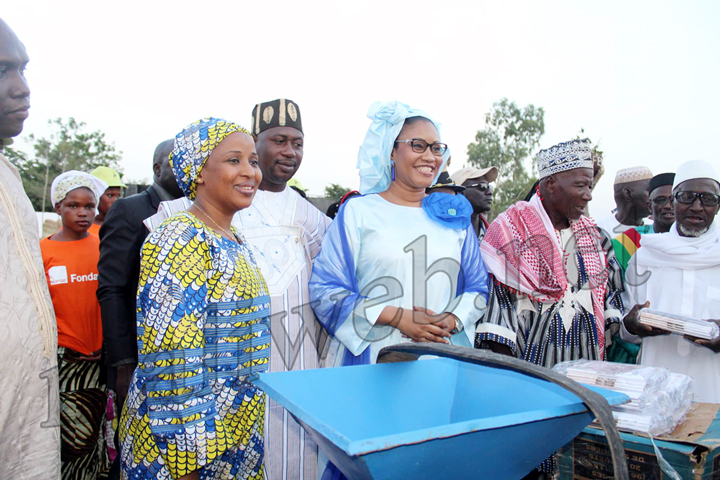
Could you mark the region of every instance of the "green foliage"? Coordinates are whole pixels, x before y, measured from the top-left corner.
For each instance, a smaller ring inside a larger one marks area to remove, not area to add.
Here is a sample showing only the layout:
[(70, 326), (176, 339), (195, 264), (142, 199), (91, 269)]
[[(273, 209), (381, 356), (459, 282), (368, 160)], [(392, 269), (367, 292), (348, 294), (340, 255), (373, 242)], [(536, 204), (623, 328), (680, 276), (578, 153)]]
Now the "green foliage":
[(350, 191), (350, 189), (343, 187), (338, 184), (333, 183), (325, 187), (325, 198), (331, 199), (334, 201), (341, 199), (344, 195)]
[(495, 189), (493, 206), (490, 215), (491, 219), (518, 200), (523, 199), (537, 179), (534, 164), (532, 160), (534, 150), (538, 147), (540, 139), (544, 132), (544, 108), (538, 108), (531, 104), (522, 109), (505, 97), (499, 101), (494, 103), (491, 111), (485, 115), (485, 128), (477, 133), (475, 138), (476, 142), (468, 145), (469, 164), (478, 168), (494, 166), (498, 168), (499, 174)]
[[(592, 145), (592, 141), (585, 132), (584, 128), (581, 127), (581, 128), (576, 137), (577, 140), (585, 139), (589, 140)], [(599, 146), (600, 142), (598, 141), (597, 143), (593, 145), (592, 149), (592, 153), (598, 155), (603, 156), (604, 152), (599, 149)]]
[(108, 166), (122, 173), (119, 164), (122, 152), (117, 151), (113, 143), (108, 143), (105, 139), (105, 134), (99, 130), (88, 133), (84, 132), (86, 124), (71, 117), (66, 121), (60, 118), (47, 121), (56, 130), (47, 138), (38, 138), (32, 133), (26, 139), (32, 146), (35, 155), (31, 158), (21, 150), (6, 148), (5, 153), (8, 158), (19, 170), (26, 192), (36, 211), (54, 211), (50, 198), (50, 188), (53, 178), (68, 170), (78, 170), (88, 172), (98, 166)]

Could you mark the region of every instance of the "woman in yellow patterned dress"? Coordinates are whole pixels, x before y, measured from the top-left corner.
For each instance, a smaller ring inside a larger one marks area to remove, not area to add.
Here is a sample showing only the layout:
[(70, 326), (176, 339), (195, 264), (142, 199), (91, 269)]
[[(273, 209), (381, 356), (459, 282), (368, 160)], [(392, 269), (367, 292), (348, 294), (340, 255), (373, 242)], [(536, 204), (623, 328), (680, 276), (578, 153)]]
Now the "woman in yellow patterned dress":
[(139, 362), (135, 372), (120, 423), (121, 462), (124, 479), (263, 479), (263, 419), (265, 407), (264, 392), (246, 381), (249, 374), (267, 370), (270, 341), (269, 322), (269, 299), (266, 284), (242, 235), (230, 226), (234, 213), (249, 206), (262, 178), (254, 143), (248, 131), (236, 124), (213, 118), (206, 118), (190, 125), (177, 135), (170, 159), (179, 185), (194, 203), (192, 207), (167, 219), (149, 235), (143, 246), (137, 305)]

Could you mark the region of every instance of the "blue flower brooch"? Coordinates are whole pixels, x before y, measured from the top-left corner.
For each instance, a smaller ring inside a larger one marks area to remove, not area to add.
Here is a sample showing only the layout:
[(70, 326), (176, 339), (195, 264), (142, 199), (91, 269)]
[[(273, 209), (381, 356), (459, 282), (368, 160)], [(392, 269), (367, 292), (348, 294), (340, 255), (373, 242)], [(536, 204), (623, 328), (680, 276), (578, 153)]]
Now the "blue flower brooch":
[(471, 221), (472, 207), (469, 201), (462, 195), (456, 195), (438, 192), (430, 194), (423, 199), (422, 204), (423, 210), (435, 221), (446, 227), (456, 229), (465, 229), (469, 226)]

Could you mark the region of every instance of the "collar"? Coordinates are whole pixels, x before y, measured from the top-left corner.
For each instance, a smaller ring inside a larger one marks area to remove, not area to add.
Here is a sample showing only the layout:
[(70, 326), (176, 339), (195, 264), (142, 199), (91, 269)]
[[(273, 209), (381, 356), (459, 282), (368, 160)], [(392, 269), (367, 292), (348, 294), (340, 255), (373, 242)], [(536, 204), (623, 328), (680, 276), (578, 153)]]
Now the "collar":
[(692, 269), (716, 267), (720, 265), (720, 229), (714, 221), (707, 232), (699, 237), (683, 237), (678, 234), (675, 223), (668, 233), (650, 235), (642, 237), (642, 246), (637, 253), (637, 264), (649, 267), (666, 267), (682, 269)]
[(175, 200), (175, 197), (174, 197), (170, 194), (161, 186), (156, 182), (154, 182), (152, 186), (158, 195), (161, 201), (170, 201)]

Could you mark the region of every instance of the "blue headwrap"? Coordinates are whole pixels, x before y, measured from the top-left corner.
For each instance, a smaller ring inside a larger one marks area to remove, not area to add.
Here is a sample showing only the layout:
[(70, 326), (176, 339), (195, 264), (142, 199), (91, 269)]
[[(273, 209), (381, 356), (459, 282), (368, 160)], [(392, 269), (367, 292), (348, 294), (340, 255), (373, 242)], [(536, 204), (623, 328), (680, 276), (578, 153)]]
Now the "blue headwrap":
[[(407, 105), (396, 101), (376, 102), (370, 106), (367, 115), (372, 121), (359, 151), (357, 166), (360, 177), (360, 191), (362, 195), (386, 191), (391, 184), (391, 162), (390, 158), (395, 141), (401, 130), (407, 118), (419, 116), (430, 120), (440, 134), (439, 125), (423, 111), (411, 108)], [(433, 183), (436, 182), (449, 157), (449, 150), (443, 156), (443, 162)]]

